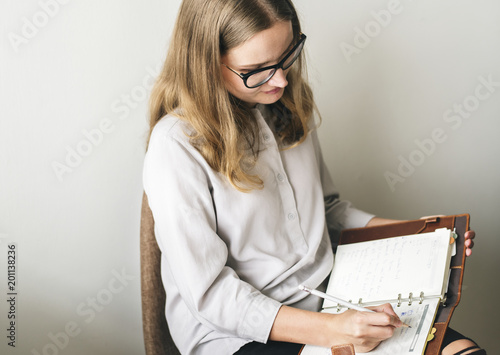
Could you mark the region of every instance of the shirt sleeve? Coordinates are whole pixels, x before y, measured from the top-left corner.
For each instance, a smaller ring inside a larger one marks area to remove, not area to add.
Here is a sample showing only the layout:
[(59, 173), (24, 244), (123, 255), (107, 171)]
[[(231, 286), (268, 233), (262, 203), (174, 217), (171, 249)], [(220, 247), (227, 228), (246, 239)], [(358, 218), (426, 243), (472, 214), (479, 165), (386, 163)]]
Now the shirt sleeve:
[(339, 198), (339, 193), (334, 184), (323, 158), (321, 149), (317, 133), (314, 129), (311, 133), (313, 137), (317, 157), (320, 168), (321, 180), (324, 195), (325, 207), (325, 215), (328, 229), (333, 249), (336, 250), (341, 232), (344, 229), (365, 227), (370, 220), (374, 217), (374, 215), (355, 208), (350, 202)]
[(166, 292), (177, 293), (198, 322), (214, 330), (246, 339), (262, 342), (266, 342), (276, 316), (281, 304), (263, 294), (249, 284), (241, 280), (233, 269), (227, 266), (228, 252), (227, 246), (217, 234), (217, 216), (211, 193), (211, 186), (205, 169), (209, 169), (205, 161), (193, 147), (163, 132), (152, 136), (144, 164), (144, 186), (155, 221), (155, 234), (162, 253), (162, 273), (168, 273), (170, 284), (165, 285)]

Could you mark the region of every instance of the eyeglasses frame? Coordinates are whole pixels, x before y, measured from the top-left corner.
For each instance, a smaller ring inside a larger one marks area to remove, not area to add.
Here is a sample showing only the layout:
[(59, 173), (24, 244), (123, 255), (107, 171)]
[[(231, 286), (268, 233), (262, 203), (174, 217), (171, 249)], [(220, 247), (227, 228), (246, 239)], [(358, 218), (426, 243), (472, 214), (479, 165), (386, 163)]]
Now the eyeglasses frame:
[[(245, 86), (250, 89), (256, 88), (263, 85), (272, 79), (272, 78), (279, 69), (285, 70), (295, 63), (295, 61), (288, 67), (284, 69), (283, 65), (286, 61), (305, 40), (306, 40), (307, 36), (300, 32), (300, 37), (298, 42), (294, 46), (280, 62), (274, 65), (261, 68), (251, 71), (247, 73), (240, 73), (223, 63), (222, 64), (231, 71), (240, 77), (243, 81)], [(264, 71), (270, 70), (275, 69), (274, 73), (270, 77), (264, 81), (255, 86), (248, 86), (247, 81), (250, 76)]]

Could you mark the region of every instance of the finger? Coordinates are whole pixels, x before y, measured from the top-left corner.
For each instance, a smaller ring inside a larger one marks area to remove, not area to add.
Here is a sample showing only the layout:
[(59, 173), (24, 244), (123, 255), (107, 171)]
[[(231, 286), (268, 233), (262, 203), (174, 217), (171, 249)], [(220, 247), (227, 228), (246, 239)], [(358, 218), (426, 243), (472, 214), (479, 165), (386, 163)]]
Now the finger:
[(378, 306), (368, 307), (371, 309), (375, 311), (376, 312), (383, 312), (391, 315), (397, 317), (397, 315), (394, 311), (392, 306), (390, 303), (386, 303)]
[(375, 342), (379, 342), (387, 339), (393, 336), (394, 333), (397, 328), (393, 326), (383, 326), (371, 325), (367, 325), (359, 329), (353, 333), (353, 337), (359, 341)]
[(474, 241), (471, 239), (467, 239), (464, 244), (467, 248), (473, 248), (474, 244)]
[(399, 327), (403, 325), (403, 323), (392, 309), (391, 304), (385, 304), (385, 305), (374, 307), (375, 313), (366, 313), (366, 322), (370, 325), (381, 327)]
[(428, 216), (423, 216), (419, 218), (421, 219), (429, 219), (439, 217), (445, 217), (445, 215), (432, 215)]
[(471, 230), (465, 233), (465, 239), (471, 240), (475, 238), (475, 231)]
[(367, 327), (365, 331), (365, 339), (371, 339), (380, 341), (383, 340), (390, 338), (394, 335), (394, 333), (398, 327), (397, 327), (393, 325), (372, 325), (368, 327)]
[(399, 317), (395, 312), (391, 304), (390, 303), (386, 303), (378, 306), (370, 307), (368, 308), (370, 308), (377, 312), (382, 312), (386, 313), (399, 320)]
[(392, 316), (384, 312), (361, 312), (355, 311), (355, 313), (351, 313), (352, 319), (352, 323), (354, 326), (351, 332), (352, 336), (359, 342), (369, 342), (374, 341), (378, 342), (390, 338), (394, 333), (396, 326), (390, 324), (399, 321)]
[(466, 256), (468, 257), (472, 255), (472, 250), (468, 248), (467, 250), (466, 248)]

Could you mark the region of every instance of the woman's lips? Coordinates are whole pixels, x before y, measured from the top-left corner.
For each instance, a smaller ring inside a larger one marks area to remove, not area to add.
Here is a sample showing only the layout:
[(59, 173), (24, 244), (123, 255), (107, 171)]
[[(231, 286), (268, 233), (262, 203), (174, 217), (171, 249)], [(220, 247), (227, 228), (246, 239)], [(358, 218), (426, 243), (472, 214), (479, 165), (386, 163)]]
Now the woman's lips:
[(279, 88), (279, 87), (272, 90), (264, 92), (267, 94), (271, 94), (269, 95), (275, 94), (281, 91), (282, 89), (283, 88)]

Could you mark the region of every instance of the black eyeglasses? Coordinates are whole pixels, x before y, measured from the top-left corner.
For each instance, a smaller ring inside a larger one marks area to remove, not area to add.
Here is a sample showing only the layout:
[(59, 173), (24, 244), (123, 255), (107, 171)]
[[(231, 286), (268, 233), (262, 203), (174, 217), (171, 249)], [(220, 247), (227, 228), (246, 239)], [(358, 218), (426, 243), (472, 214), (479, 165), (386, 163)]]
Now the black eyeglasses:
[(299, 40), (286, 56), (278, 63), (275, 65), (269, 66), (255, 70), (249, 72), (244, 74), (243, 73), (239, 73), (225, 64), (222, 64), (234, 73), (238, 75), (243, 81), (246, 87), (252, 89), (260, 86), (266, 83), (273, 77), (277, 70), (281, 69), (286, 70), (297, 60), (303, 48), (307, 36), (301, 33)]

